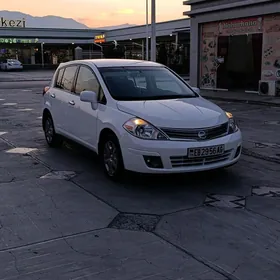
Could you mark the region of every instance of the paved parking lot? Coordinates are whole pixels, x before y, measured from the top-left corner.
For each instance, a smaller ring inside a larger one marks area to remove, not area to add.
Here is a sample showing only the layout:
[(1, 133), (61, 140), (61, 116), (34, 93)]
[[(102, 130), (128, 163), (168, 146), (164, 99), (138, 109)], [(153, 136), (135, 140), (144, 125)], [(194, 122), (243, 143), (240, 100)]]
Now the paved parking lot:
[(279, 279), (280, 263), (280, 188), (279, 141), (280, 137), (279, 108), (220, 102), (221, 107), (235, 114), (243, 131), (247, 156), (243, 155), (239, 164), (223, 172), (213, 172), (175, 176), (143, 176), (131, 174), (120, 184), (109, 182), (102, 174), (95, 155), (88, 151), (68, 143), (64, 148), (58, 150), (50, 149), (46, 146), (41, 127), (41, 87), (16, 84), (8, 89), (0, 89), (0, 228), (1, 232), (0, 247), (0, 279), (131, 279), (218, 280)]
[(0, 82), (13, 82), (32, 81), (50, 81), (53, 75), (54, 71), (55, 70), (25, 70), (25, 69), (21, 71), (0, 71)]

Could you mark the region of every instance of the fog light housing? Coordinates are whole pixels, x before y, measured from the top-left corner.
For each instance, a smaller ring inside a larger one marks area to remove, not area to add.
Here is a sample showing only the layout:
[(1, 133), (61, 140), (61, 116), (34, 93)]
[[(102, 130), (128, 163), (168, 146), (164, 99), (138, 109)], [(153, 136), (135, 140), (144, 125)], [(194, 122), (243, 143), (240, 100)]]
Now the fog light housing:
[(160, 156), (143, 156), (144, 159), (146, 164), (149, 168), (154, 168), (158, 169), (163, 168), (163, 166), (162, 161)]
[(236, 158), (240, 155), (242, 148), (243, 147), (239, 146), (238, 147), (236, 151), (234, 159), (235, 158)]

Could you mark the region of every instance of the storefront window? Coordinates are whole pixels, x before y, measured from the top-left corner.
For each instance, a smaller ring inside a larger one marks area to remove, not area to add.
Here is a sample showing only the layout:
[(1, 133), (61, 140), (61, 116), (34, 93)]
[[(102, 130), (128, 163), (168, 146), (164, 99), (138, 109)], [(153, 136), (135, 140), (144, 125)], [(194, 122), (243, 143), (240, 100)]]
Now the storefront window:
[(202, 25), (201, 49), (200, 80), (200, 86), (203, 88), (213, 88), (239, 90), (246, 90), (257, 91), (260, 78), (261, 78), (262, 51), (263, 29), (263, 17), (255, 17), (257, 18), (238, 19), (219, 22), (210, 23)]

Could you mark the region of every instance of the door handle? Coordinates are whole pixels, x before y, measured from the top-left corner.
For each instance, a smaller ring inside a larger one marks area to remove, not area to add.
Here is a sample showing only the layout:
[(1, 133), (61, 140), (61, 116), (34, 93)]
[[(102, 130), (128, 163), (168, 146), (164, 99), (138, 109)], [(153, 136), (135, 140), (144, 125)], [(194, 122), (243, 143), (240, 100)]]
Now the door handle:
[(49, 95), (53, 98), (57, 97), (54, 95), (56, 94), (51, 93), (53, 94)]
[(68, 103), (73, 106), (75, 105), (75, 102), (73, 101), (69, 101)]

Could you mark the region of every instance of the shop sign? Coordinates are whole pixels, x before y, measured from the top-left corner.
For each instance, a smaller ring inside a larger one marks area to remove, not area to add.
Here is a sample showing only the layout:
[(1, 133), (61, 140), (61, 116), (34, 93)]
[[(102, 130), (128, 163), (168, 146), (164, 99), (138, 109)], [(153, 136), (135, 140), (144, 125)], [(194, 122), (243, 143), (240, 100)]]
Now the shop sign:
[(25, 28), (26, 26), (26, 20), (24, 19), (12, 20), (6, 19), (3, 17), (1, 17), (0, 20), (0, 28)]
[(0, 38), (0, 45), (1, 43), (4, 44), (27, 44), (38, 43), (39, 41), (39, 39), (38, 38), (34, 39), (18, 38)]
[(232, 35), (247, 34), (258, 33), (262, 32), (263, 22), (262, 16), (257, 18), (239, 19), (220, 22), (218, 26), (220, 36), (227, 36)]
[(94, 39), (94, 43), (104, 43), (106, 41), (105, 34), (100, 34), (102, 35), (96, 35)]

